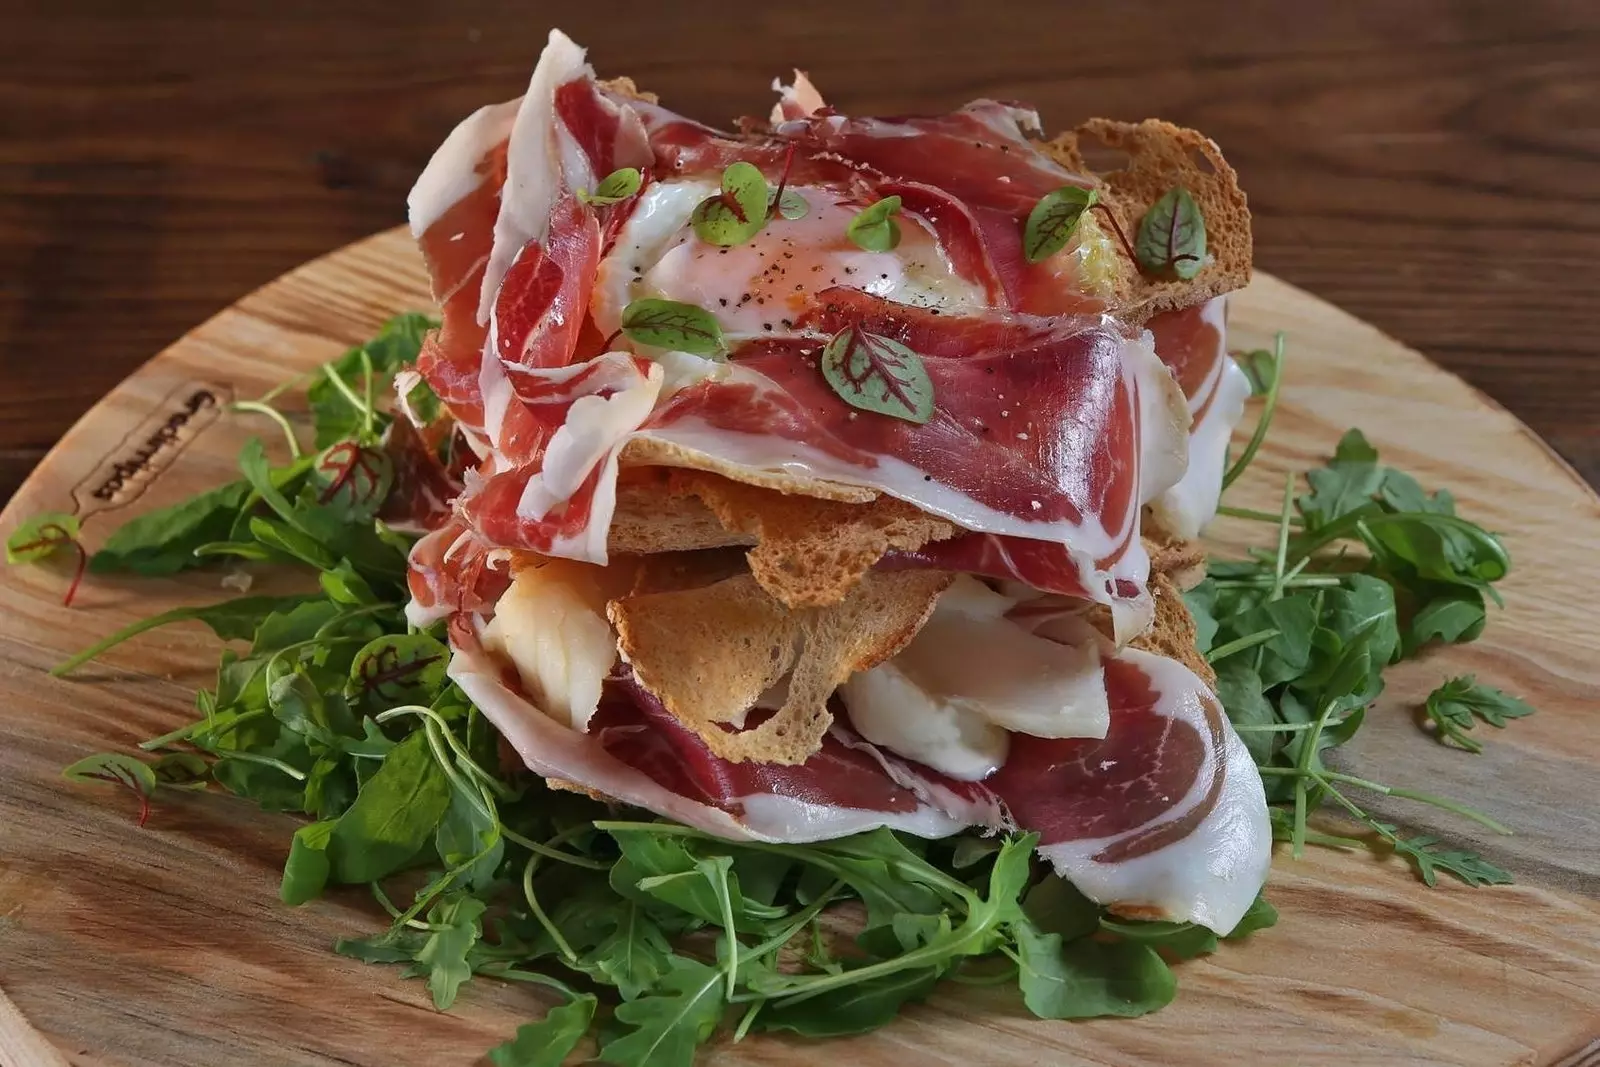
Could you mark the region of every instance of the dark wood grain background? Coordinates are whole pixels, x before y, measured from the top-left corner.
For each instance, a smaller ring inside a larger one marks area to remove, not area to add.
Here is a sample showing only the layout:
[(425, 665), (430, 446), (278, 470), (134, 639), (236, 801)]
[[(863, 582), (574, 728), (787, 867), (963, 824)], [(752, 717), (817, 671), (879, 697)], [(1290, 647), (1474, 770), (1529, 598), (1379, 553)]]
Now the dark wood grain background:
[(845, 112), (940, 110), (982, 95), (1033, 101), (1053, 128), (1096, 114), (1131, 119), (1157, 115), (1209, 132), (1241, 173), (1256, 217), (1257, 265), (1347, 308), (1448, 366), (1522, 417), (1594, 484), (1600, 477), (1600, 2), (1551, 2), (1127, 3), (814, 0), (787, 3), (627, 2), (228, 0), (0, 0), (0, 362), (0, 500), (4, 500), (64, 429), (118, 379), (191, 326), (295, 264), (403, 220), (403, 195), (436, 144), (472, 108), (518, 94), (552, 22), (586, 45), (601, 74), (629, 73), (678, 109), (713, 122), (767, 110), (771, 77), (800, 65)]

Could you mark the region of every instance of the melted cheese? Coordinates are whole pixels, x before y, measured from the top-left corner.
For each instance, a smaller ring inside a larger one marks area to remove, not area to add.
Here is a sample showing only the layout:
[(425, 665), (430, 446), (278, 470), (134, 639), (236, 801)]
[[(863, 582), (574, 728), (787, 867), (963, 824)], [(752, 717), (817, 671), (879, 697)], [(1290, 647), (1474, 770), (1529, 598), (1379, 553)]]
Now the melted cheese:
[(602, 686), (617, 660), (616, 638), (605, 616), (605, 595), (595, 580), (595, 568), (552, 559), (520, 570), (496, 606), (494, 619), (482, 630), (483, 646), (513, 664), (534, 705), (555, 721), (583, 732), (599, 703)]
[(950, 587), (917, 637), (890, 662), (852, 676), (840, 690), (854, 726), (865, 738), (891, 751), (959, 779), (980, 780), (1004, 761), (1009, 731), (1037, 737), (1104, 737), (1109, 726), (1109, 708), (1100, 661), (1100, 643), (1086, 630), (1081, 643), (1069, 645), (1032, 633), (1005, 616), (1017, 602), (964, 575)]
[(839, 691), (849, 712), (851, 725), (867, 740), (958, 780), (979, 781), (995, 771), (1004, 761), (1010, 743), (1007, 732), (967, 708), (921, 686), (892, 662), (851, 676)]

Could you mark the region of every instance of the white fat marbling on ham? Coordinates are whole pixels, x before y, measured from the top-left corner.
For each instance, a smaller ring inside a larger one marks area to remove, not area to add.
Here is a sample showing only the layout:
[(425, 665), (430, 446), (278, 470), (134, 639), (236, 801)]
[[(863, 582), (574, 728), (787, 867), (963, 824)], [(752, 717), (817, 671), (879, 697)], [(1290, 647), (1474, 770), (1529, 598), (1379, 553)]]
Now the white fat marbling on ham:
[[(1207, 747), (1204, 765), (1182, 797), (1173, 797), (1163, 822), (1175, 821), (1211, 802), (1203, 820), (1174, 842), (1134, 858), (1105, 859), (1107, 850), (1149, 829), (1143, 828), (1116, 836), (1059, 842), (1042, 846), (1039, 851), (1062, 875), (1093, 900), (1120, 908), (1124, 913), (1197, 923), (1224, 934), (1232, 929), (1250, 906), (1265, 880), (1271, 857), (1271, 832), (1261, 778), (1247, 750), (1225, 719), (1221, 721), (1222, 748)], [(1159, 692), (1158, 712), (1167, 718), (1187, 724), (1204, 735), (1208, 728), (1204, 700), (1215, 700), (1197, 676), (1175, 660), (1135, 650), (1122, 650), (1116, 656), (1147, 674)]]
[(1224, 355), (1219, 362), (1219, 380), (1207, 411), (1193, 426), (1189, 443), (1189, 464), (1183, 478), (1154, 501), (1152, 506), (1162, 526), (1183, 539), (1195, 538), (1217, 515), (1233, 429), (1238, 425), (1251, 392), (1249, 380), (1232, 358)]
[(407, 196), (408, 217), (412, 236), (418, 239), (453, 206), (477, 188), (483, 181), (481, 166), (483, 159), (509, 136), (521, 102), (520, 98), (506, 103), (483, 106), (456, 126), (435, 152)]
[(1145, 504), (1159, 497), (1181, 482), (1190, 463), (1190, 415), (1182, 390), (1157, 357), (1148, 331), (1144, 331), (1136, 342), (1130, 342), (1125, 349), (1138, 389), (1140, 417), (1140, 503)]
[(593, 75), (584, 58), (586, 52), (560, 31), (553, 29), (532, 75), (526, 94), (522, 97), (509, 136), (506, 177), (489, 260), (484, 277), (479, 306), (480, 322), (488, 319), (500, 281), (526, 243), (543, 239), (553, 206), (565, 190), (594, 186), (586, 155), (563, 132), (555, 110), (555, 91), (566, 82)]
[(793, 83), (785, 86), (780, 79), (774, 77), (771, 88), (779, 94), (779, 100), (774, 106), (770, 114), (770, 122), (775, 125), (787, 120), (805, 118), (822, 110), (826, 105), (822, 96), (803, 71), (795, 69)]

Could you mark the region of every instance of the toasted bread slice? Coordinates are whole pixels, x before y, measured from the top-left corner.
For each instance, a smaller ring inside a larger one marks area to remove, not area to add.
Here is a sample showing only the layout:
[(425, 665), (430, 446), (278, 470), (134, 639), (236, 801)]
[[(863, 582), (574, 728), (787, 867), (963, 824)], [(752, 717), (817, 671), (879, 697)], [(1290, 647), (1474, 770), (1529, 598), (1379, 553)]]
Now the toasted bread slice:
[[(869, 573), (839, 602), (823, 608), (791, 610), (770, 595), (747, 572), (697, 587), (634, 594), (609, 603), (608, 614), (618, 633), (619, 648), (641, 683), (660, 699), (667, 710), (701, 737), (713, 753), (725, 760), (799, 764), (817, 752), (833, 718), (827, 705), (836, 688), (851, 675), (881, 663), (903, 648), (921, 627), (952, 576), (940, 571)], [(735, 730), (758, 699), (787, 677), (787, 693), (781, 707), (759, 726)]]

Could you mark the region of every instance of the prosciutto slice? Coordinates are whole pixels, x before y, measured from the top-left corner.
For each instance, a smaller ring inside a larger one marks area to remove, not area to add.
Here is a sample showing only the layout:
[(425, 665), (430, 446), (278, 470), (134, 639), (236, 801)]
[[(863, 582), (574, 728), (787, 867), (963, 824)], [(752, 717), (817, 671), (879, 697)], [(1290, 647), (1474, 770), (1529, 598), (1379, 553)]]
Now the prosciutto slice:
[[(1137, 518), (1146, 490), (1140, 481), (1142, 436), (1161, 437), (1180, 432), (1169, 426), (1142, 423), (1140, 390), (1158, 387), (1163, 372), (1140, 367), (1150, 354), (1104, 319), (1045, 320), (1026, 316), (958, 317), (892, 304), (856, 290), (828, 289), (818, 296), (816, 310), (801, 322), (817, 337), (748, 344), (735, 354), (732, 373), (681, 389), (663, 402), (639, 433), (746, 468), (780, 471), (863, 485), (893, 495), (978, 533), (1003, 537), (990, 553), (972, 541), (929, 551), (952, 561), (953, 553), (1025, 560), (1042, 587), (1112, 604), (1140, 597), (1149, 564), (1137, 537)], [(862, 417), (833, 392), (814, 365), (824, 336), (847, 324), (898, 340), (920, 352), (939, 404), (933, 418), (921, 426), (890, 418)], [(1022, 572), (1008, 563), (995, 573), (1015, 577)]]
[(1191, 418), (1187, 468), (1182, 478), (1151, 502), (1155, 517), (1165, 530), (1179, 538), (1193, 539), (1217, 514), (1231, 433), (1240, 420), (1250, 392), (1248, 379), (1227, 353), (1225, 339), (1226, 298), (1219, 297), (1198, 306), (1156, 316), (1149, 324), (1157, 353), (1183, 391)]
[(878, 758), (831, 737), (814, 759), (798, 768), (752, 763), (732, 764), (715, 757), (641, 688), (625, 680), (610, 684), (585, 734), (551, 720), (519, 694), (513, 678), (484, 652), (468, 616), (457, 616), (450, 628), (454, 651), (449, 674), (506, 738), (531, 770), (545, 777), (568, 781), (730, 840), (754, 840), (799, 843), (836, 838), (884, 826), (926, 837), (941, 837), (961, 830), (967, 823), (922, 800), (916, 791), (889, 778)]
[(519, 693), (514, 673), (484, 653), (471, 616), (457, 615), (451, 623), (451, 676), (512, 744), (529, 768), (544, 777), (567, 781), (731, 840), (817, 841), (886, 826), (933, 839), (970, 828), (1038, 830), (1041, 855), (1091, 898), (1130, 916), (1195, 922), (1226, 933), (1246, 911), (1265, 877), (1272, 840), (1259, 775), (1214, 698), (1199, 679), (1175, 661), (1129, 649), (1115, 654), (1104, 663), (1112, 719), (1105, 739), (1054, 740), (1013, 735), (1010, 755), (1000, 770), (982, 783), (958, 781), (869, 744), (838, 720), (816, 756), (797, 766), (721, 760), (628, 676), (610, 682), (585, 734), (550, 719)]

